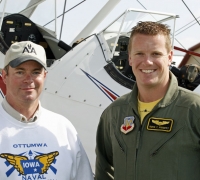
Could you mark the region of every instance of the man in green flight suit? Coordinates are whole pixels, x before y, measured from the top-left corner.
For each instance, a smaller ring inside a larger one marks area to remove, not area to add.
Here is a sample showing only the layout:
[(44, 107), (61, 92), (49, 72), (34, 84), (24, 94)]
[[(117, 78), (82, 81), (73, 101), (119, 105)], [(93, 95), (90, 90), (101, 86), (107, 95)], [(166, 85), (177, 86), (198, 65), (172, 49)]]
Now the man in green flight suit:
[(169, 67), (172, 61), (173, 54), (170, 37), (170, 31), (169, 26), (155, 22), (139, 22), (132, 30), (129, 43), (129, 63), (136, 78), (136, 82), (131, 92), (119, 98), (106, 108), (101, 116), (97, 131), (96, 160), (96, 180), (192, 180), (200, 180), (200, 96), (191, 91), (185, 89), (178, 86), (176, 77), (170, 72)]

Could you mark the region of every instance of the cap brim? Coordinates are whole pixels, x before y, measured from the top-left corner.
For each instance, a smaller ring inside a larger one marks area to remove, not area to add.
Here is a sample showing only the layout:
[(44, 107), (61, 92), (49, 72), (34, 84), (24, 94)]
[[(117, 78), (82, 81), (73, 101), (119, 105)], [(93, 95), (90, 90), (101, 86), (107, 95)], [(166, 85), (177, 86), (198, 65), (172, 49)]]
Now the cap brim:
[(25, 62), (29, 60), (33, 60), (38, 62), (40, 64), (46, 69), (46, 65), (39, 59), (33, 56), (28, 56), (30, 55), (26, 56), (22, 56), (15, 59), (11, 61), (10, 61), (9, 65), (13, 68), (14, 68)]

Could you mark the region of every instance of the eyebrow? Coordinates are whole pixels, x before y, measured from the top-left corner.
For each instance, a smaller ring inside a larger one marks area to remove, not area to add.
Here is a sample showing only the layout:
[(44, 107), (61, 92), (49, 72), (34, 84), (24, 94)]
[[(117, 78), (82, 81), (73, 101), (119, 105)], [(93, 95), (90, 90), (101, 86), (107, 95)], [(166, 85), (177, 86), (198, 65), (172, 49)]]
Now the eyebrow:
[[(25, 68), (19, 67), (14, 68), (17, 70), (27, 70)], [(33, 69), (33, 71), (36, 70), (42, 70), (44, 68), (42, 67), (38, 68)]]

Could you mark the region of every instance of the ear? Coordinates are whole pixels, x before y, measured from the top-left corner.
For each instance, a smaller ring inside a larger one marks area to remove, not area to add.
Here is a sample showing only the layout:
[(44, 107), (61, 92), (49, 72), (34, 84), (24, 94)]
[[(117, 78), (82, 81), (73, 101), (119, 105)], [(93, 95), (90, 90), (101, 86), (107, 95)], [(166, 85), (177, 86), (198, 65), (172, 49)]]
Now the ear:
[(173, 56), (173, 51), (170, 51), (169, 55), (168, 56), (169, 61), (168, 62), (168, 66), (170, 66), (172, 62)]
[(129, 58), (128, 59), (130, 67), (131, 65), (132, 67), (132, 60), (130, 55), (129, 53)]
[(6, 80), (7, 74), (5, 70), (3, 68), (2, 70), (2, 74), (1, 72), (2, 76), (2, 79), (4, 83), (5, 84), (6, 84)]
[(45, 79), (48, 72), (45, 70), (44, 73), (44, 79)]

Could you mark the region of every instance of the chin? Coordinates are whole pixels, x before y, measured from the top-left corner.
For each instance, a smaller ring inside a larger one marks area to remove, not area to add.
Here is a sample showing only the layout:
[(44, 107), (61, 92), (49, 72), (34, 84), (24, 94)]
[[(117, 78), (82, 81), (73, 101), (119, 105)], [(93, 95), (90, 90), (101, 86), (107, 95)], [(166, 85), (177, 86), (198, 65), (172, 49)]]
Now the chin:
[(152, 87), (157, 85), (159, 83), (155, 82), (144, 82), (143, 85), (145, 86)]
[(37, 98), (33, 96), (29, 95), (25, 97), (24, 98), (25, 101), (31, 101), (29, 102), (34, 101), (37, 99)]

